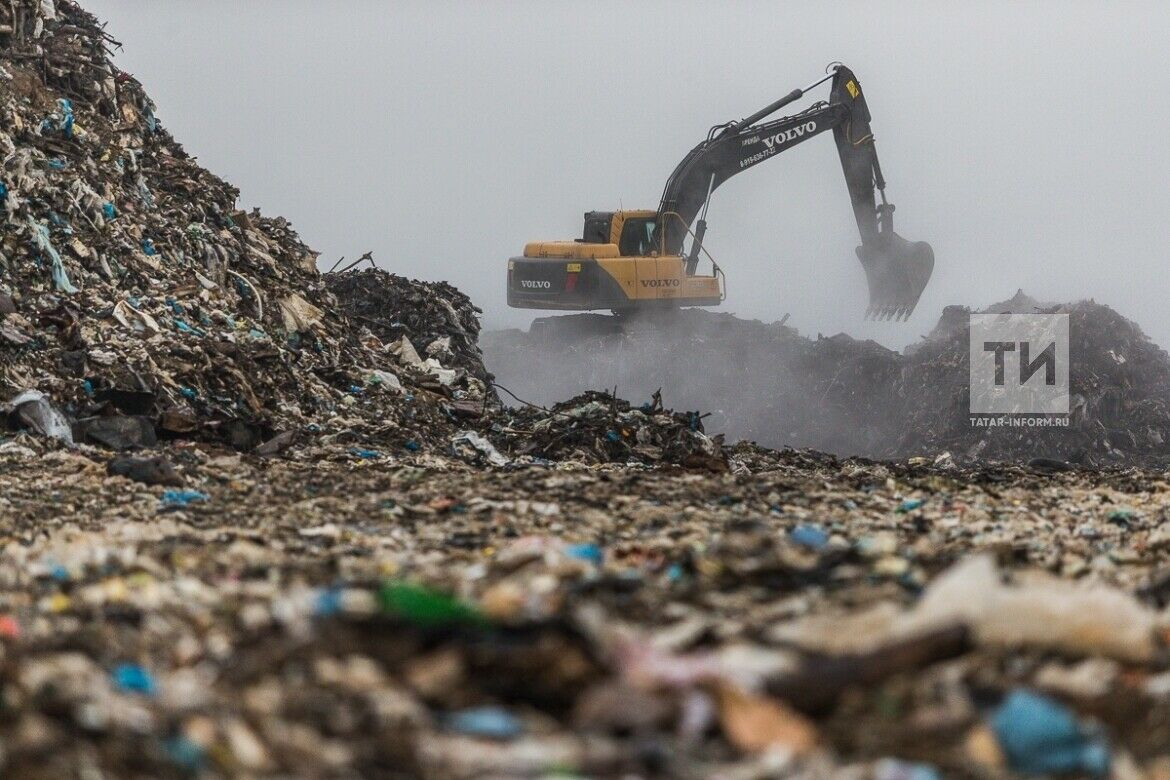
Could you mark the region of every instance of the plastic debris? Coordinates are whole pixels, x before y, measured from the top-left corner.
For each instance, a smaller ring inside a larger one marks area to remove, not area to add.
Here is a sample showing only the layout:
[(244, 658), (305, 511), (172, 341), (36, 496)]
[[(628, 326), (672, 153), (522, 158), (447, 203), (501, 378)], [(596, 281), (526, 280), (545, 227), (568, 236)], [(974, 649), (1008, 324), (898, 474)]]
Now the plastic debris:
[(0, 615), (0, 638), (11, 640), (19, 639), (21, 635), (21, 630), (19, 622), (13, 617), (9, 615)]
[(45, 394), (36, 390), (25, 390), (11, 399), (5, 407), (7, 413), (16, 415), (23, 423), (42, 435), (57, 439), (69, 446), (74, 444), (72, 429), (64, 415), (53, 406)]
[(133, 664), (120, 664), (113, 670), (112, 677), (115, 684), (121, 690), (153, 696), (156, 691), (156, 684), (152, 675), (140, 666)]
[(872, 780), (942, 780), (942, 776), (935, 767), (924, 763), (908, 762), (890, 758), (881, 760), (875, 763)]
[(795, 544), (814, 549), (819, 549), (824, 547), (828, 542), (828, 536), (821, 528), (810, 525), (801, 525), (792, 530), (789, 535), (790, 540)]
[(418, 585), (401, 582), (387, 582), (382, 585), (378, 592), (378, 601), (383, 611), (393, 614), (418, 625), (429, 626), (452, 624), (481, 624), (483, 620), (479, 613), (471, 607), (449, 596)]
[(720, 687), (718, 695), (720, 718), (723, 729), (731, 743), (741, 750), (751, 752), (782, 748), (797, 753), (810, 751), (817, 741), (816, 729), (807, 719), (777, 701), (750, 694), (729, 685)]
[(500, 740), (508, 740), (518, 738), (523, 732), (523, 725), (520, 720), (506, 710), (496, 707), (482, 707), (451, 713), (444, 719), (447, 729), (472, 736)]
[(495, 447), (491, 442), (474, 431), (463, 431), (456, 434), (452, 439), (452, 445), (458, 453), (462, 445), (467, 445), (480, 454), (489, 463), (494, 466), (501, 467), (506, 466), (509, 462)]
[(161, 506), (168, 508), (179, 508), (186, 507), (192, 504), (205, 502), (209, 500), (208, 494), (195, 490), (168, 490), (163, 493), (161, 500)]
[(600, 566), (604, 561), (604, 552), (598, 544), (591, 543), (569, 545), (565, 549), (565, 554), (571, 558), (588, 562), (592, 564)]
[(1074, 583), (1036, 573), (1024, 583), (1009, 586), (1002, 583), (992, 558), (984, 554), (957, 564), (932, 583), (907, 621), (905, 629), (958, 622), (968, 625), (977, 641), (1003, 647), (1030, 646), (1083, 655), (1100, 655), (1136, 662), (1149, 662), (1158, 653), (1158, 616), (1131, 596), (1114, 588), (1100, 584)]
[(1054, 700), (1025, 690), (1012, 691), (991, 717), (990, 724), (1011, 768), (1016, 771), (1031, 774), (1045, 774), (1081, 772), (1093, 777), (1106, 777), (1109, 771), (1110, 757), (1108, 746), (1101, 738), (1092, 736), (1080, 726), (1071, 712)]

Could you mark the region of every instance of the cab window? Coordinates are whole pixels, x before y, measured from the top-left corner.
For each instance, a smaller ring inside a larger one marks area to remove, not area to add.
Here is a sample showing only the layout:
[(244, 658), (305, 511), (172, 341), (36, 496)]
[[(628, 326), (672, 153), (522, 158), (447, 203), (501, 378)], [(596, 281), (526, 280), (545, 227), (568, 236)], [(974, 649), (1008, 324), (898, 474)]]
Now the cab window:
[(622, 256), (648, 256), (655, 248), (653, 240), (655, 224), (655, 219), (651, 217), (627, 219), (623, 226), (619, 242), (619, 251)]

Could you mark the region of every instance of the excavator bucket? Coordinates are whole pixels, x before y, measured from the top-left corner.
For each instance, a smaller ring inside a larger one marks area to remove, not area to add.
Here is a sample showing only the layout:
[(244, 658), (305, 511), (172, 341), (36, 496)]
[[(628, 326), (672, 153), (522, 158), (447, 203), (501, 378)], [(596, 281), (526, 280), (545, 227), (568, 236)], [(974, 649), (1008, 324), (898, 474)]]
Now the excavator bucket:
[(869, 306), (866, 313), (866, 319), (885, 320), (894, 319), (905, 320), (912, 314), (932, 274), (934, 263), (933, 249), (927, 242), (911, 242), (890, 230), (879, 233), (874, 239), (855, 250), (866, 274), (869, 290)]

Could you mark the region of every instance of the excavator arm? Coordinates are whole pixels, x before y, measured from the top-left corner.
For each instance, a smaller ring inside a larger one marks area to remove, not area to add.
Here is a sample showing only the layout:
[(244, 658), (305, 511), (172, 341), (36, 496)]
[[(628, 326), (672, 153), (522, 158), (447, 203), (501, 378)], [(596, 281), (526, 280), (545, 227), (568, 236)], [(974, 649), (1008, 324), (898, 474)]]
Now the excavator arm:
[[(659, 208), (659, 239), (663, 254), (680, 254), (691, 225), (699, 217), (686, 268), (688, 275), (695, 272), (706, 227), (705, 214), (712, 192), (728, 179), (828, 130), (833, 132), (861, 240), (857, 253), (866, 273), (871, 298), (866, 315), (882, 319), (909, 317), (933, 271), (934, 252), (926, 242), (910, 242), (893, 232), (892, 215), (895, 207), (886, 201), (885, 186), (870, 126), (870, 114), (859, 82), (851, 70), (840, 64), (831, 67), (829, 75), (808, 87), (794, 90), (750, 117), (711, 128), (706, 140), (690, 151), (668, 178)], [(763, 121), (781, 108), (801, 98), (810, 90), (831, 79), (830, 100), (816, 103), (798, 114)]]

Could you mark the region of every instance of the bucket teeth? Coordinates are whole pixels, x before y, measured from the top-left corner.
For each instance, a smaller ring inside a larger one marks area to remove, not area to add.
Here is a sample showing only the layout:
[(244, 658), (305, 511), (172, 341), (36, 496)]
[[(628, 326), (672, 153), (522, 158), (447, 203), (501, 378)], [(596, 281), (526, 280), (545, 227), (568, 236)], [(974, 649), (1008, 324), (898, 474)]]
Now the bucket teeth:
[(915, 308), (915, 304), (897, 303), (889, 303), (885, 304), (870, 304), (865, 313), (865, 320), (882, 321), (905, 321), (909, 319)]
[(866, 318), (881, 321), (904, 321), (910, 317), (933, 272), (934, 257), (932, 248), (924, 242), (910, 242), (891, 231), (872, 238), (857, 249), (857, 254), (865, 271), (870, 294), (870, 305), (866, 312)]

